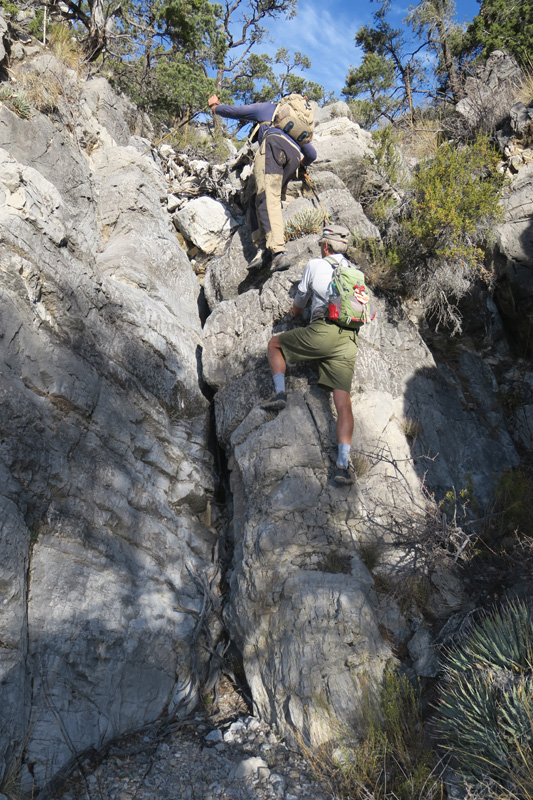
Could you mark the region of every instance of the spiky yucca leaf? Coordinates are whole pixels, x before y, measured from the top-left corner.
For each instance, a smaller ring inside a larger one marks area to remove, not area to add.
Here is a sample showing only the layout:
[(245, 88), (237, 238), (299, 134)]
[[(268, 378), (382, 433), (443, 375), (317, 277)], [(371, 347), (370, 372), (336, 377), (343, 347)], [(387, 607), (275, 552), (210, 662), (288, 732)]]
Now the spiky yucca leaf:
[(12, 103), (15, 110), (22, 118), (26, 119), (31, 116), (31, 107), (25, 95), (21, 90), (14, 95), (12, 99)]
[(513, 603), (485, 617), (472, 631), (469, 636), (456, 651), (450, 654), (448, 664), (458, 670), (471, 669), (474, 664), (490, 666), (494, 668), (509, 669), (519, 672), (524, 669), (530, 669), (533, 662), (533, 609), (521, 603)]
[(447, 655), (445, 662), (446, 679), (442, 688), (437, 723), (443, 742), (456, 756), (460, 771), (469, 779), (481, 780), (492, 779), (507, 788), (529, 786), (533, 793), (533, 607), (520, 602), (514, 602), (494, 611), (473, 627), (466, 639)]

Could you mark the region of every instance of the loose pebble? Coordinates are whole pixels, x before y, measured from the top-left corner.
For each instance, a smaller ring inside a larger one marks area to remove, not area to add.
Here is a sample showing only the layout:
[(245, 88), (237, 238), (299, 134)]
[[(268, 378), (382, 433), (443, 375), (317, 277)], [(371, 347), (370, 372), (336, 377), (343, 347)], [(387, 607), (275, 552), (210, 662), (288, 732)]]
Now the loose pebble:
[(131, 755), (108, 756), (92, 772), (72, 777), (52, 800), (86, 800), (88, 785), (100, 797), (112, 800), (301, 800), (328, 800), (331, 796), (317, 785), (309, 784), (310, 770), (305, 760), (292, 750), (262, 721), (248, 714), (243, 703), (237, 704), (230, 688), (225, 688), (216, 714), (197, 713), (179, 730), (166, 736), (163, 740), (147, 736), (131, 737)]

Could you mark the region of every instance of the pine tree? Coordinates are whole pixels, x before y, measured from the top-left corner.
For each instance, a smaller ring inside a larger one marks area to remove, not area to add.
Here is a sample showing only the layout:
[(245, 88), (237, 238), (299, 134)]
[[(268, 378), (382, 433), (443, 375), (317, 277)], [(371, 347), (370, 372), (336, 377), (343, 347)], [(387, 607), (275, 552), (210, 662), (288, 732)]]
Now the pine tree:
[(527, 67), (531, 65), (531, 55), (533, 39), (533, 3), (529, 0), (482, 0), (479, 14), (473, 20), (467, 31), (467, 43), (465, 49), (468, 53), (480, 54), (482, 58), (486, 58), (493, 50), (500, 49), (514, 56), (520, 65)]

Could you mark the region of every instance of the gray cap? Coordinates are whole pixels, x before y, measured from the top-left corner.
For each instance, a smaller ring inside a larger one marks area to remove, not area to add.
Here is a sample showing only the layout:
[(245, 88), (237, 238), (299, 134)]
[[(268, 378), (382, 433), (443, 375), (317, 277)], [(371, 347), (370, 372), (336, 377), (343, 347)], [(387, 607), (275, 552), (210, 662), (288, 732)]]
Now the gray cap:
[(342, 244), (347, 245), (349, 241), (350, 233), (349, 229), (342, 225), (334, 224), (324, 224), (323, 230), (320, 242), (325, 241), (334, 244)]

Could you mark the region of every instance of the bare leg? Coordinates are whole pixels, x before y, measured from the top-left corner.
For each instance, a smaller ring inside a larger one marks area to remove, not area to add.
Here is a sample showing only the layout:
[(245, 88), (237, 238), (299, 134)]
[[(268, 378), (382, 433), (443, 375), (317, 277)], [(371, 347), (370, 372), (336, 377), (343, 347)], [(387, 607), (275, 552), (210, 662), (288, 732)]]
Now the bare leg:
[(278, 336), (273, 336), (268, 343), (267, 355), (272, 375), (281, 374), (279, 373), (285, 374), (286, 370), (286, 362), (280, 345)]
[(336, 428), (337, 436), (337, 442), (351, 445), (354, 426), (354, 421), (352, 409), (350, 393), (339, 389), (333, 389), (333, 398), (337, 413), (337, 424)]

